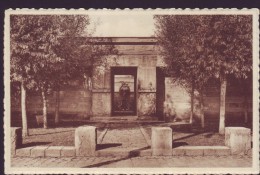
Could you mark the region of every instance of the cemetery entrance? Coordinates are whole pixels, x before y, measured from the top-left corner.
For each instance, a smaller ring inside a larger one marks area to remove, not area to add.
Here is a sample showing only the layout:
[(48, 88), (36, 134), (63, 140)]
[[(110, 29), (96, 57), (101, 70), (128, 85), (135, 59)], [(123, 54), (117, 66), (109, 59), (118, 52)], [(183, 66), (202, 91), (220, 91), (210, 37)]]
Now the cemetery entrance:
[(116, 116), (121, 115), (119, 116), (126, 115), (136, 115), (136, 84), (137, 68), (135, 67), (111, 67), (111, 85), (112, 89), (111, 94), (112, 103), (111, 101), (112, 109), (112, 115)]

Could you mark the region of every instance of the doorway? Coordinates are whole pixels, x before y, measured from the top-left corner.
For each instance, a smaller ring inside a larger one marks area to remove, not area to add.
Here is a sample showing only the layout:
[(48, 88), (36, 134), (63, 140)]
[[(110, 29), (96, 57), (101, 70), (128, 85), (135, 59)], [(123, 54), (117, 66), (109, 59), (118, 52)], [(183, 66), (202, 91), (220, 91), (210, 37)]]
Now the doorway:
[(123, 116), (136, 115), (136, 84), (137, 68), (135, 67), (111, 67), (111, 95), (112, 115), (115, 116)]

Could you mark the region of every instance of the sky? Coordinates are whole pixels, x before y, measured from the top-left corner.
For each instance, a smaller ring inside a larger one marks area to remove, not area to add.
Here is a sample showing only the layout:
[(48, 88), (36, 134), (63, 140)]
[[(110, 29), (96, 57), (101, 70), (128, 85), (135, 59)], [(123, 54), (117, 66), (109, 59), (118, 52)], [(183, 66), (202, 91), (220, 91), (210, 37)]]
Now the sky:
[(131, 15), (127, 14), (111, 14), (107, 15), (89, 15), (90, 19), (92, 23), (92, 29), (95, 23), (96, 29), (94, 35), (94, 36), (107, 37), (149, 37), (154, 35), (154, 28), (155, 30), (153, 16), (150, 14), (144, 14), (140, 15), (140, 14), (136, 15), (136, 14)]

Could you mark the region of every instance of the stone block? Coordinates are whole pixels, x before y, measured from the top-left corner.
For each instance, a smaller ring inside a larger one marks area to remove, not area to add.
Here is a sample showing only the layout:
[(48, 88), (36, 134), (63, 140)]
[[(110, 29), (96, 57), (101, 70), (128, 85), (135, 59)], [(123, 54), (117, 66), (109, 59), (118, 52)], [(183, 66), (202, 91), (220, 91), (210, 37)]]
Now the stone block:
[(185, 150), (185, 155), (188, 156), (203, 156), (203, 150), (204, 152), (203, 148), (195, 146), (189, 146), (191, 147), (187, 147)]
[(227, 156), (231, 154), (231, 149), (228, 147), (224, 147), (220, 149), (216, 149), (216, 155), (223, 156)]
[(216, 150), (214, 149), (208, 148), (203, 150), (203, 155), (206, 156), (215, 156), (216, 154)]
[(76, 127), (75, 134), (75, 140), (76, 156), (94, 156), (95, 154), (97, 142), (97, 131), (96, 127), (92, 126), (82, 126), (77, 128)]
[(225, 130), (225, 145), (231, 148), (231, 154), (237, 155), (240, 154), (246, 154), (251, 148), (251, 140), (250, 129), (242, 127), (226, 127)]
[(212, 155), (217, 156), (230, 155), (230, 148), (225, 146), (207, 146), (203, 149), (204, 151), (203, 155), (206, 156), (214, 156)]
[(37, 146), (32, 149), (31, 150), (31, 155), (29, 156), (34, 157), (45, 157), (45, 150), (50, 146)]
[(75, 157), (76, 155), (76, 148), (72, 146), (64, 146), (61, 150), (61, 157)]
[(182, 147), (176, 147), (178, 148), (174, 148), (172, 151), (172, 155), (177, 156), (184, 156), (185, 154), (185, 149)]
[(25, 148), (21, 148), (16, 150), (16, 156), (19, 157), (30, 157), (31, 151), (32, 148), (35, 148), (33, 147), (29, 147)]
[(155, 156), (159, 156), (172, 155), (172, 129), (169, 127), (153, 127), (152, 130), (152, 146), (151, 144), (152, 151), (152, 155)]
[(60, 157), (61, 156), (61, 152), (62, 146), (52, 146), (48, 147), (45, 151), (45, 157)]
[(16, 149), (17, 149), (22, 146), (22, 128), (18, 127), (11, 127), (11, 155), (14, 156), (16, 151)]

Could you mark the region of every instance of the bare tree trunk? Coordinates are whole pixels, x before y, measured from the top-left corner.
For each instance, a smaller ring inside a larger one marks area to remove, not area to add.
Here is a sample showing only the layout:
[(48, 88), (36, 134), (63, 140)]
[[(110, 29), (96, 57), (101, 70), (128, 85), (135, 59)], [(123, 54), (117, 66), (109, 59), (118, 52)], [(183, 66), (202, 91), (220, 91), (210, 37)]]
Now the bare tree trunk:
[(42, 90), (42, 94), (43, 104), (43, 125), (45, 129), (48, 128), (48, 124), (47, 113), (47, 106), (46, 93), (45, 94), (44, 90)]
[(87, 113), (87, 118), (93, 117), (91, 116), (93, 115), (92, 108), (92, 77), (90, 76), (88, 76), (87, 81), (87, 85), (88, 83), (87, 88), (88, 86), (87, 90), (89, 93), (88, 104), (89, 102), (89, 108), (87, 108), (86, 115)]
[(244, 85), (244, 122), (247, 123), (248, 123), (248, 98), (247, 95), (248, 97), (247, 91), (247, 87), (248, 86)]
[(58, 90), (56, 91), (55, 92), (55, 125), (58, 125), (60, 122), (59, 108), (60, 98), (58, 97), (60, 97), (59, 93), (60, 95), (59, 90)]
[(202, 90), (200, 92), (200, 114), (201, 124), (201, 128), (203, 128), (204, 130), (205, 126), (205, 121), (204, 106), (204, 102)]
[(224, 134), (225, 132), (225, 110), (226, 96), (226, 92), (227, 82), (226, 75), (222, 75), (220, 78), (220, 84), (221, 82), (220, 89), (220, 115), (219, 128), (219, 132), (220, 134)]
[(26, 113), (26, 92), (23, 81), (21, 84), (21, 105), (22, 121), (22, 136), (25, 137), (29, 135), (28, 130), (27, 114)]
[(192, 84), (191, 95), (191, 108), (190, 121), (191, 125), (193, 123), (193, 119), (194, 109), (194, 80), (192, 80)]

